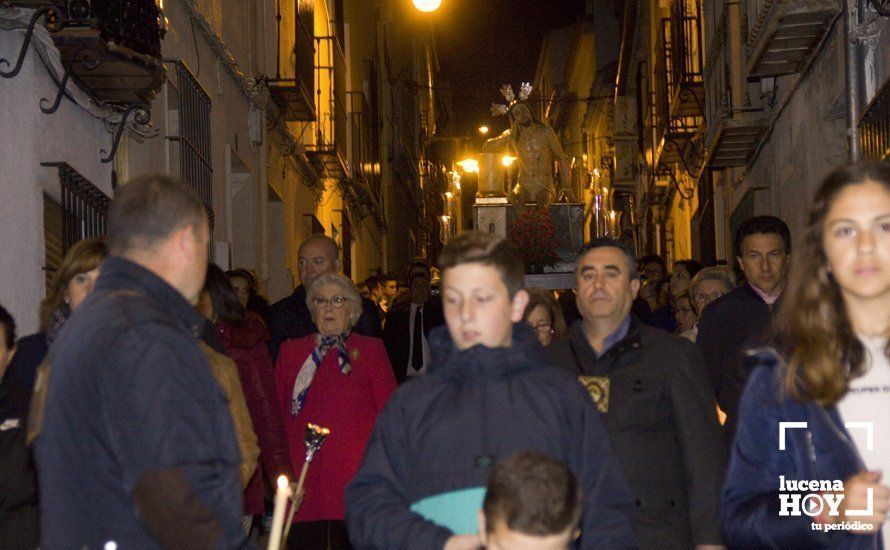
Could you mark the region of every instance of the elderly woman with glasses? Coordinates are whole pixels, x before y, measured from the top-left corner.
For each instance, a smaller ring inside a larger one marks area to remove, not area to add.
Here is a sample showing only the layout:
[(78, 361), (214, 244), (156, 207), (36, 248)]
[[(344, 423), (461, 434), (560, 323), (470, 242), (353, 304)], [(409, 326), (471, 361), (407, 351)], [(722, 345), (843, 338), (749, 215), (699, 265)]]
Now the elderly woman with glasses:
[[(677, 306), (677, 313), (678, 325), (682, 325), (682, 330), (677, 329), (681, 336), (688, 338), (691, 342), (696, 342), (698, 331), (697, 322), (706, 306), (729, 292), (736, 287), (735, 277), (730, 269), (724, 266), (706, 267), (696, 273), (689, 286), (687, 302), (685, 306)], [(681, 316), (685, 316), (685, 320), (681, 323)]]
[(330, 434), (308, 470), (303, 504), (294, 519), (288, 542), (289, 548), (350, 548), (344, 521), (344, 489), (357, 471), (376, 418), (397, 385), (382, 341), (350, 332), (362, 312), (361, 298), (353, 282), (337, 273), (319, 276), (307, 289), (307, 304), (318, 333), (283, 343), (276, 365), (275, 373), (279, 404), (283, 414), (293, 470), (299, 472), (305, 459), (304, 438), (307, 422), (330, 429)]

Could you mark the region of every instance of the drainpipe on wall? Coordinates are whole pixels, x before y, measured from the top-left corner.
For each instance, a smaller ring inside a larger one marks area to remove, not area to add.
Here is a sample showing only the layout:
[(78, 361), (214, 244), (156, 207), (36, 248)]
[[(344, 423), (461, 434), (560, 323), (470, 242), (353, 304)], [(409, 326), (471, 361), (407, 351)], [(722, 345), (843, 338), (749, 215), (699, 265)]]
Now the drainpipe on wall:
[(847, 104), (848, 161), (853, 162), (860, 160), (859, 133), (858, 129), (859, 111), (859, 79), (857, 47), (858, 42), (857, 21), (853, 10), (858, 11), (853, 4), (858, 0), (843, 0), (843, 9), (845, 53), (845, 69)]

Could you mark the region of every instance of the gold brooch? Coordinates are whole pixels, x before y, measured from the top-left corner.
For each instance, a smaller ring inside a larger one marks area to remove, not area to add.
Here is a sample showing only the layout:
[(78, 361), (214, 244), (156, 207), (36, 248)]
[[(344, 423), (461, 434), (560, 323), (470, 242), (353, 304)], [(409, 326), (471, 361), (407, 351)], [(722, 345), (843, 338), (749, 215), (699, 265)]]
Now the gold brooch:
[(351, 360), (355, 361), (359, 358), (360, 354), (359, 350), (357, 348), (353, 348), (350, 353), (351, 359)]

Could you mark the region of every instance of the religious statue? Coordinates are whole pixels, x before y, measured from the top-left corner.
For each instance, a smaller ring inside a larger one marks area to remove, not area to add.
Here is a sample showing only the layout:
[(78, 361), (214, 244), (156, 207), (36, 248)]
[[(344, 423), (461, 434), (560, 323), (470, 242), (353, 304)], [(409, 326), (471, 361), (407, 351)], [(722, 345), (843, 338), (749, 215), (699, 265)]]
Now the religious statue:
[(510, 121), (510, 128), (498, 136), (487, 140), (483, 148), (483, 152), (496, 152), (506, 149), (512, 149), (518, 165), (517, 184), (507, 192), (508, 199), (517, 209), (522, 210), (529, 202), (534, 202), (538, 209), (547, 209), (557, 197), (553, 174), (553, 161), (557, 161), (560, 186), (560, 201), (573, 202), (570, 189), (570, 169), (562, 148), (554, 131), (534, 118), (531, 110), (526, 103), (533, 87), (528, 82), (522, 83), (518, 99), (514, 94), (512, 88), (508, 83), (499, 89), (509, 104), (492, 104), (492, 115), (508, 114)]

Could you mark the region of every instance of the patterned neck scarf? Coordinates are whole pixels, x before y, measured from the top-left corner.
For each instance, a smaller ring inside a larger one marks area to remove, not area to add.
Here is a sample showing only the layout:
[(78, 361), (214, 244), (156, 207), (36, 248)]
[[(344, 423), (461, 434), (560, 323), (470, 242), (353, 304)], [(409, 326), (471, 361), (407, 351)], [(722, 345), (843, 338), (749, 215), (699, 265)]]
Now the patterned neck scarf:
[(291, 412), (292, 416), (296, 416), (304, 405), (309, 388), (319, 367), (329, 350), (333, 348), (337, 349), (338, 364), (341, 374), (348, 375), (352, 367), (350, 363), (345, 344), (350, 332), (346, 332), (333, 336), (326, 336), (320, 335), (316, 336), (317, 345), (304, 362), (297, 376), (293, 387)]

